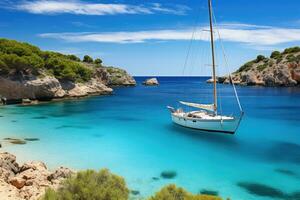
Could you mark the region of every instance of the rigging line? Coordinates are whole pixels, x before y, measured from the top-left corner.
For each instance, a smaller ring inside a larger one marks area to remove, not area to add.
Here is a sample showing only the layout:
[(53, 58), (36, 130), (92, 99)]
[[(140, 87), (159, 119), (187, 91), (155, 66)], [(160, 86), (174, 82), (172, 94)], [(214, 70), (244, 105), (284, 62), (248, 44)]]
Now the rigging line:
[[(222, 90), (218, 89), (221, 87), (217, 82), (216, 88), (217, 86), (218, 94), (217, 92), (218, 104), (220, 109), (221, 119), (222, 119), (223, 112), (222, 103)], [(215, 55), (216, 61), (216, 67), (217, 65), (216, 70), (217, 74), (221, 73), (220, 72), (220, 67), (217, 66), (222, 66), (219, 64), (221, 64), (218, 54), (218, 49), (219, 45), (218, 47), (216, 42), (216, 52), (215, 50), (216, 57)], [(216, 78), (218, 77), (217, 75)]]
[(194, 26), (190, 42), (189, 43), (188, 49), (185, 59), (184, 66), (182, 74), (183, 74), (184, 76), (185, 72), (187, 66), (188, 58), (189, 58), (192, 45), (195, 38), (195, 34), (197, 29), (197, 24), (200, 19), (200, 14), (198, 14), (198, 16), (196, 18), (195, 23), (194, 21), (195, 26)]
[(216, 28), (220, 42), (223, 55), (226, 67), (228, 68), (226, 68), (228, 75), (229, 73), (229, 79), (232, 84), (234, 92), (239, 108), (242, 113), (243, 113), (243, 111), (238, 95), (234, 82), (232, 78), (232, 76), (229, 70), (229, 66), (227, 58), (225, 53), (225, 49), (222, 42), (223, 41), (220, 34), (219, 29), (217, 25), (217, 21), (215, 16), (213, 13), (213, 16), (215, 23)]
[[(185, 58), (184, 65), (182, 72), (182, 75), (185, 76), (187, 72), (187, 69), (188, 61), (191, 55), (190, 56), (194, 40), (195, 40), (195, 36), (197, 29), (197, 25), (200, 20), (200, 12), (198, 12), (198, 14), (194, 22), (194, 26), (190, 42), (189, 43), (187, 53)], [(188, 89), (189, 88), (185, 87), (183, 89), (183, 97), (186, 98), (187, 98), (188, 94), (187, 96)]]
[[(202, 48), (199, 46), (201, 45), (197, 46), (195, 44), (195, 48), (194, 57), (191, 64), (190, 73), (192, 75), (194, 71), (194, 69), (198, 62), (199, 57), (200, 59), (201, 53)], [(198, 39), (196, 35), (195, 37), (195, 43), (199, 43), (201, 40), (203, 32), (201, 31), (200, 30), (199, 39)]]

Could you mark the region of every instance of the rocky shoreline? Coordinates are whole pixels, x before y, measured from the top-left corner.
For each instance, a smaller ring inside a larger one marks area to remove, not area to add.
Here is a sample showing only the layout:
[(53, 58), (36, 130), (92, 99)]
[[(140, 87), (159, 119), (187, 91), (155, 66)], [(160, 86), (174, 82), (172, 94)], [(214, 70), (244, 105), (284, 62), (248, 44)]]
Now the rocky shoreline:
[(47, 101), (63, 99), (68, 99), (84, 97), (94, 95), (105, 95), (112, 94), (113, 90), (113, 87), (120, 86), (135, 86), (136, 82), (133, 77), (129, 75), (126, 71), (116, 68), (112, 71), (108, 68), (103, 67), (95, 69), (92, 77), (89, 81), (82, 83), (77, 83), (69, 81), (62, 81), (52, 76), (44, 75), (46, 76), (37, 76), (20, 74), (8, 77), (0, 77), (0, 96), (2, 100), (0, 104), (16, 104), (20, 103), (25, 104), (35, 104), (41, 101)]
[(50, 188), (57, 189), (62, 181), (66, 178), (70, 177), (75, 172), (70, 169), (63, 167), (61, 167), (52, 172), (47, 169), (46, 165), (42, 162), (37, 161), (27, 162), (22, 165), (16, 162), (16, 156), (6, 152), (0, 153), (0, 199), (11, 200), (37, 200), (44, 194), (46, 189)]
[(112, 87), (119, 86), (135, 86), (137, 81), (124, 70), (119, 68), (105, 66), (100, 58), (94, 59), (86, 54), (82, 59), (74, 55), (66, 55), (58, 52), (44, 51), (31, 44), (8, 39), (0, 38), (0, 105), (7, 104), (23, 103), (26, 104), (36, 103), (39, 101), (49, 101), (55, 99), (75, 98), (93, 95), (101, 95), (112, 94), (113, 90)]
[[(255, 86), (278, 87), (300, 87), (300, 47), (295, 47), (286, 49), (282, 52), (276, 51), (273, 52), (270, 57), (267, 57), (260, 55), (255, 59), (246, 63), (242, 67), (232, 74), (232, 80), (235, 84), (245, 86)], [(219, 77), (217, 81), (218, 83), (229, 84), (230, 80), (228, 76), (223, 77)], [(207, 82), (212, 82), (212, 80)]]

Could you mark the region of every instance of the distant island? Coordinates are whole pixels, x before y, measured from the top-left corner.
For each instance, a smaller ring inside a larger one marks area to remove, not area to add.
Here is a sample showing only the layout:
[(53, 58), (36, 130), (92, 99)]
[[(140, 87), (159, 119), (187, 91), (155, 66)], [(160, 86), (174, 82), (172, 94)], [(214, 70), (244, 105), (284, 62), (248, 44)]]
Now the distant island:
[(132, 86), (136, 85), (135, 80), (125, 70), (118, 68), (104, 66), (101, 58), (94, 59), (87, 55), (84, 56), (83, 60), (74, 55), (65, 55), (57, 52), (47, 51), (42, 51), (37, 47), (30, 44), (6, 39), (0, 39), (0, 104), (19, 103), (28, 103), (40, 101), (46, 101), (55, 99), (81, 97), (91, 95), (111, 94), (113, 90), (111, 87), (118, 86)]
[[(236, 84), (243, 85), (256, 85), (273, 87), (276, 86), (291, 87), (300, 85), (300, 47), (286, 48), (283, 52), (276, 51), (272, 52), (271, 56), (268, 58), (262, 55), (257, 56), (257, 58), (248, 62), (242, 66), (235, 72), (232, 75), (232, 79)], [(219, 77), (217, 82), (228, 84), (229, 82), (229, 77)]]

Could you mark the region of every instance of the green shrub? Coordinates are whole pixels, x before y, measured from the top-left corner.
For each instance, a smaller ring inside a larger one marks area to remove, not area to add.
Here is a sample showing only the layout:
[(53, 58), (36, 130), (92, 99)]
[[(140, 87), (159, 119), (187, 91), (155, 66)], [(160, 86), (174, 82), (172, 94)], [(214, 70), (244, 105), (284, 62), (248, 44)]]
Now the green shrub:
[(71, 60), (79, 62), (81, 61), (80, 58), (74, 55), (67, 55), (67, 59), (68, 58)]
[(152, 197), (151, 196), (149, 200), (185, 200), (189, 199), (191, 195), (182, 188), (177, 188), (176, 185), (169, 185), (163, 188), (153, 196)]
[(33, 74), (37, 74), (38, 70), (39, 69), (43, 67), (44, 67), (44, 62), (41, 58), (34, 54), (33, 54), (29, 56), (23, 56), (21, 57), (15, 54), (2, 54), (4, 55), (0, 55), (0, 60), (3, 66), (3, 62), (5, 64), (4, 67), (8, 70), (7, 73), (12, 69), (16, 71), (16, 72), (23, 71), (29, 71), (33, 73)]
[(221, 200), (221, 198), (216, 196), (208, 195), (193, 195), (190, 193), (179, 187), (179, 188), (174, 185), (169, 185), (163, 188), (153, 196), (148, 199), (151, 200)]
[(103, 61), (99, 58), (98, 58), (94, 60), (94, 63), (98, 65), (102, 65)]
[(18, 42), (14, 40), (0, 39), (0, 52), (4, 53), (5, 54), (15, 54), (19, 56), (29, 56), (33, 54), (37, 54), (39, 55), (41, 54), (41, 50), (37, 47), (31, 45), (27, 43), (24, 43)]
[(89, 63), (93, 63), (93, 60), (90, 56), (86, 55), (85, 55), (83, 59), (83, 62)]
[(263, 61), (267, 58), (266, 57), (262, 55), (258, 55), (256, 59), (256, 61), (257, 63), (261, 61)]
[(282, 56), (280, 52), (279, 51), (276, 51), (272, 52), (272, 53), (270, 57), (274, 59), (280, 58)]
[(286, 56), (286, 58), (288, 62), (292, 62), (296, 61), (296, 57), (294, 55), (290, 54)]
[(7, 75), (9, 73), (9, 69), (7, 65), (6, 66), (6, 62), (5, 64), (1, 59), (0, 61), (0, 75)]
[(84, 171), (77, 173), (77, 175), (66, 180), (63, 184), (61, 188), (56, 191), (56, 192), (50, 189), (47, 190), (45, 195), (42, 198), (42, 200), (127, 200), (129, 196), (129, 191), (125, 183), (124, 179), (116, 175), (112, 174), (106, 169), (98, 172), (91, 170)]
[(57, 78), (61, 80), (66, 80), (82, 82), (90, 80), (92, 74), (92, 70), (86, 67), (79, 63), (61, 58), (59, 57), (52, 57), (47, 60), (45, 66), (50, 72), (52, 74)]
[(262, 64), (264, 65), (259, 65), (257, 68), (257, 70), (261, 72), (262, 71), (268, 67), (268, 65), (266, 64)]
[(300, 47), (296, 46), (297, 47), (288, 48), (284, 50), (283, 54), (287, 54), (300, 52)]
[(239, 68), (236, 72), (236, 73), (250, 70), (252, 67), (254, 63), (254, 61), (249, 61), (251, 62), (248, 62)]
[(291, 54), (289, 54), (289, 56), (288, 54), (286, 58), (288, 62), (295, 62), (299, 63), (300, 61), (300, 55), (296, 56), (295, 56)]
[[(74, 55), (65, 55), (57, 52), (45, 51), (41, 51), (39, 48), (29, 44), (20, 42), (14, 40), (0, 39), (0, 75), (4, 75), (16, 73), (20, 72), (31, 73), (35, 75), (41, 75), (41, 72), (46, 72), (50, 75), (54, 75), (58, 79), (68, 80), (82, 82), (90, 80), (92, 75), (92, 69), (80, 63), (80, 58)], [(93, 59), (89, 56), (85, 56), (85, 61), (92, 63)], [(101, 61), (101, 58), (97, 62)]]

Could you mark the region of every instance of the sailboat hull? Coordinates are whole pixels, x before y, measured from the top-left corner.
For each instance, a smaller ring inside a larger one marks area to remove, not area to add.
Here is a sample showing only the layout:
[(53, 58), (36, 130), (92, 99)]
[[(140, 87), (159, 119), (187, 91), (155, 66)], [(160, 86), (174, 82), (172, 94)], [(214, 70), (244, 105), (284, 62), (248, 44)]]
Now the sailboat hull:
[(217, 132), (230, 134), (234, 134), (236, 131), (239, 125), (240, 119), (232, 118), (234, 119), (226, 120), (218, 120), (198, 119), (188, 118), (177, 116), (174, 114), (172, 114), (172, 120), (174, 123), (187, 128), (195, 129), (208, 132)]

